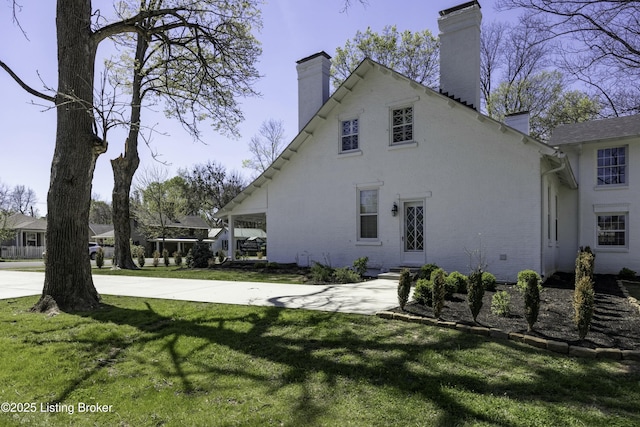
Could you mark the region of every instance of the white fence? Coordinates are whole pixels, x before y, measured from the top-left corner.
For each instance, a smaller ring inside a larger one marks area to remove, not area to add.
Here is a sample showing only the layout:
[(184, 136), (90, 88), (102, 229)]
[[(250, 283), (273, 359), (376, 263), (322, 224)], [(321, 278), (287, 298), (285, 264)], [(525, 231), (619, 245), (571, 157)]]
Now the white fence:
[(43, 259), (43, 253), (47, 248), (43, 246), (2, 246), (0, 249), (0, 257), (8, 259)]

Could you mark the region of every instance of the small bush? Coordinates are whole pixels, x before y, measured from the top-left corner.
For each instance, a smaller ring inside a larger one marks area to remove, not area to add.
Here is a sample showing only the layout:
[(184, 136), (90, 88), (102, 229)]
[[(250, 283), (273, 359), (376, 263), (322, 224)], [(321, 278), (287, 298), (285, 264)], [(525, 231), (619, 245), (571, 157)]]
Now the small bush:
[(446, 293), (445, 285), (446, 279), (446, 272), (442, 269), (437, 269), (432, 273), (431, 280), (433, 284), (432, 293), (432, 305), (434, 312), (434, 317), (439, 318), (444, 305)]
[(595, 302), (595, 294), (592, 280), (587, 277), (582, 277), (576, 284), (574, 294), (574, 299), (573, 303), (574, 307), (574, 322), (577, 326), (580, 339), (584, 339), (588, 332), (593, 314)]
[(169, 267), (170, 264), (169, 253), (167, 249), (163, 249), (162, 254), (163, 260), (165, 267)]
[(422, 305), (431, 307), (433, 300), (433, 284), (430, 280), (424, 279), (419, 279), (416, 283), (413, 296), (413, 300), (417, 303)]
[(135, 250), (135, 255), (137, 258), (138, 264), (140, 268), (143, 268), (145, 264), (146, 260), (145, 259), (145, 248), (142, 246), (137, 246)]
[(510, 298), (509, 294), (505, 291), (498, 291), (493, 295), (491, 303), (491, 313), (498, 316), (504, 317), (508, 317), (510, 314)]
[(190, 248), (185, 258), (185, 263), (187, 267), (191, 268), (193, 264), (193, 252)]
[(217, 250), (216, 257), (219, 264), (223, 263), (226, 256), (224, 252), (225, 251), (220, 250), (218, 252)]
[(538, 291), (541, 292), (542, 290), (542, 286), (541, 282), (542, 282), (540, 275), (536, 272), (532, 270), (523, 270), (518, 273), (516, 287), (522, 293), (526, 292), (527, 285), (529, 281), (535, 279), (538, 287)]
[(334, 273), (334, 269), (330, 266), (319, 263), (314, 261), (314, 263), (310, 271), (311, 277), (314, 283), (327, 283), (331, 282)]
[(403, 311), (409, 297), (411, 285), (412, 281), (410, 271), (407, 269), (403, 269), (400, 276), (398, 287), (398, 303)]
[(469, 277), (469, 282), (467, 298), (468, 303), (474, 323), (483, 305), (484, 287), (482, 280), (482, 271), (477, 271), (472, 273)]
[(179, 267), (181, 267), (183, 262), (182, 254), (181, 253), (176, 251), (176, 252), (173, 253), (174, 261), (175, 265)]
[(618, 278), (622, 280), (635, 280), (637, 275), (637, 272), (625, 267), (626, 268), (622, 268), (618, 274)]
[(423, 265), (416, 275), (414, 280), (418, 280), (422, 279), (429, 280), (431, 279), (431, 274), (440, 267), (434, 264), (425, 264), (427, 265)]
[(187, 266), (191, 268), (206, 268), (211, 267), (210, 260), (213, 260), (213, 253), (210, 248), (209, 245), (201, 240), (197, 241), (192, 249), (190, 249), (191, 257), (189, 260), (189, 255), (187, 255)]
[(102, 248), (100, 248), (102, 247), (98, 248), (96, 252), (95, 257), (96, 266), (101, 269), (104, 264), (104, 252)]
[(528, 325), (528, 330), (532, 331), (538, 316), (540, 304), (539, 277), (537, 274), (532, 274), (528, 273), (526, 276), (527, 280), (524, 295), (525, 315)]
[(346, 283), (356, 283), (361, 281), (361, 276), (349, 267), (344, 267), (342, 268), (337, 268), (335, 269), (331, 278), (333, 282), (345, 284)]
[(468, 277), (460, 272), (454, 271), (448, 275), (446, 279), (447, 285), (447, 290), (452, 289), (454, 293), (466, 293), (467, 289)]
[(159, 263), (160, 253), (156, 250), (155, 252), (154, 250), (152, 257), (153, 255), (153, 265), (154, 267), (158, 267)]
[(593, 276), (595, 263), (595, 256), (592, 252), (589, 247), (585, 248), (586, 249), (581, 248), (576, 259), (575, 280), (577, 284), (583, 277), (587, 277), (591, 280), (593, 280)]
[(496, 279), (494, 275), (488, 272), (483, 272), (482, 275), (482, 280), (485, 291), (488, 291), (495, 292), (497, 283)]
[(353, 262), (353, 267), (356, 273), (362, 278), (366, 273), (368, 266), (368, 257), (360, 257)]

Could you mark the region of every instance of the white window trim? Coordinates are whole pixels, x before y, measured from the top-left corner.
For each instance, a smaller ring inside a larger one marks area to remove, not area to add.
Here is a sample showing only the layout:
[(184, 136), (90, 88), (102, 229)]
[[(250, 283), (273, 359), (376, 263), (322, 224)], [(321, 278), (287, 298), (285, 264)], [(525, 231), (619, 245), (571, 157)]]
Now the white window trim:
[[(630, 237), (629, 232), (629, 213), (628, 209), (625, 211), (608, 211), (602, 210), (603, 205), (596, 205), (594, 205), (595, 222), (594, 233), (595, 250), (602, 252), (629, 252), (629, 241)], [(600, 245), (598, 239), (598, 216), (625, 216), (625, 245)], [(596, 210), (596, 206), (601, 208)]]
[[(389, 148), (391, 149), (397, 147), (408, 148), (417, 146), (417, 142), (415, 133), (416, 129), (416, 114), (415, 103), (406, 103), (404, 104), (394, 105), (390, 105), (388, 113), (389, 117)], [(404, 109), (407, 108), (412, 108), (412, 120), (411, 124), (412, 128), (412, 139), (404, 141), (396, 142), (393, 141), (394, 126), (393, 123), (393, 112), (396, 110)]]
[[(380, 237), (380, 189), (381, 183), (376, 183), (376, 185), (356, 185), (356, 238), (356, 244), (361, 245), (377, 245), (381, 244)], [(370, 191), (373, 190), (377, 192), (377, 210), (375, 214), (376, 218), (376, 228), (377, 236), (374, 238), (361, 237), (361, 220), (360, 203), (361, 191)]]
[[(343, 118), (339, 118), (338, 122), (339, 126), (339, 154), (344, 155), (348, 155), (348, 154), (361, 152), (361, 122), (360, 117), (356, 115), (357, 116), (351, 116)], [(354, 135), (357, 135), (358, 139), (358, 147), (353, 149), (343, 150), (343, 143), (342, 139), (344, 135), (342, 133), (342, 129), (343, 123), (348, 121), (352, 121), (354, 120), (358, 120), (358, 132)]]
[[(626, 189), (629, 187), (629, 145), (610, 145), (612, 146), (598, 147), (594, 149), (594, 157), (595, 175), (594, 177), (595, 181), (594, 190), (599, 191), (605, 190)], [(617, 184), (600, 184), (598, 181), (598, 152), (601, 150), (610, 149), (613, 148), (625, 148), (625, 174), (626, 182)]]

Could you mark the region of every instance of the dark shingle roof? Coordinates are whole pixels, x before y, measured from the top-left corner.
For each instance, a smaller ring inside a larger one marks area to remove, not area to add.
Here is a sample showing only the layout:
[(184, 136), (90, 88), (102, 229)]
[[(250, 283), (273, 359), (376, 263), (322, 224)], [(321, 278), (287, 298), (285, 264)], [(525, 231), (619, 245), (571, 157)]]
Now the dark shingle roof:
[(573, 124), (562, 125), (556, 128), (553, 133), (548, 145), (555, 146), (566, 144), (607, 140), (617, 138), (624, 138), (640, 136), (640, 115), (634, 115), (586, 122)]

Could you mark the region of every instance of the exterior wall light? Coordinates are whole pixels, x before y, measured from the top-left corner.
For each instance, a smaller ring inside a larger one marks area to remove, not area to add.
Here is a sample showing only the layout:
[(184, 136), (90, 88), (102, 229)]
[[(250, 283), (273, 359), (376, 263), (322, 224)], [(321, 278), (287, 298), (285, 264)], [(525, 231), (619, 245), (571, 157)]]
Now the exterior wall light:
[(396, 216), (398, 212), (398, 206), (396, 202), (394, 202), (391, 210), (392, 216)]

